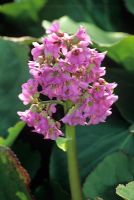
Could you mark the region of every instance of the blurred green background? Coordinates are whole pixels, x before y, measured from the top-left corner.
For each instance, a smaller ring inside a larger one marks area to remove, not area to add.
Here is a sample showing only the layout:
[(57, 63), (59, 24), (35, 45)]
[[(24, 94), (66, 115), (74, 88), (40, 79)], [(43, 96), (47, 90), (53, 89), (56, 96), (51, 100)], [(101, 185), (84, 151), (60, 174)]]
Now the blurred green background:
[[(80, 25), (84, 25), (93, 41), (93, 48), (97, 48), (100, 51), (107, 51), (107, 55), (104, 61), (103, 65), (107, 67), (107, 72), (106, 77), (108, 81), (114, 81), (119, 84), (115, 92), (119, 96), (119, 100), (113, 107), (113, 113), (106, 123), (95, 126), (85, 127), (77, 127), (77, 136), (79, 157), (81, 176), (81, 181), (83, 185), (83, 192), (86, 200), (89, 198), (93, 200), (98, 196), (107, 200), (122, 199), (116, 195), (115, 188), (119, 183), (126, 183), (134, 179), (134, 135), (134, 58), (134, 0), (33, 0), (0, 0), (0, 137), (0, 143), (5, 138), (14, 134), (16, 130), (21, 133), (16, 141), (10, 145), (20, 160), (31, 176), (31, 183), (30, 188), (36, 199), (39, 200), (46, 199), (51, 200), (70, 200), (67, 174), (67, 170), (65, 154), (59, 150), (53, 142), (49, 141), (45, 141), (39, 136), (32, 133), (26, 126), (22, 131), (22, 126), (18, 126), (13, 129), (11, 134), (7, 129), (15, 124), (19, 119), (17, 115), (17, 111), (26, 109), (18, 99), (18, 95), (21, 91), (21, 84), (25, 82), (29, 77), (27, 63), (30, 58), (30, 52), (33, 41), (40, 41), (40, 38), (44, 36), (46, 27), (54, 20), (58, 19), (62, 30), (70, 33), (74, 33)], [(18, 193), (18, 197), (11, 196), (10, 193), (15, 194), (9, 189), (9, 197), (3, 196), (2, 190), (6, 192), (4, 186), (1, 190), (1, 185), (4, 180), (11, 180), (10, 177), (4, 178), (7, 175), (1, 175), (0, 180), (0, 200), (26, 200), (26, 198)], [(27, 200), (32, 199), (28, 195)], [(0, 168), (1, 173), (4, 168)]]

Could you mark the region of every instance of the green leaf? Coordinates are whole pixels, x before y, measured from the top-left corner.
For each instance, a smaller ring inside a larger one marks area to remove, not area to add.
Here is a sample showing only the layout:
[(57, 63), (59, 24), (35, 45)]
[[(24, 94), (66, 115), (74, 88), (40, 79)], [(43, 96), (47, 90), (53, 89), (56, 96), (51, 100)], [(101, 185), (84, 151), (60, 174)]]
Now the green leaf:
[(132, 124), (129, 129), (131, 133), (134, 133), (134, 124)]
[(24, 168), (22, 167), (14, 154), (11, 150), (5, 147), (0, 147), (0, 187), (1, 185), (0, 194), (0, 199), (3, 200), (18, 200), (18, 196), (20, 200), (32, 200), (31, 196), (29, 192), (29, 182), (30, 180), (28, 175)]
[(119, 98), (116, 104), (122, 115), (128, 122), (133, 123), (134, 121), (134, 108), (133, 104), (134, 100), (134, 92), (133, 94), (134, 88), (134, 72), (130, 72), (125, 70), (118, 69), (114, 68), (116, 69), (108, 69), (107, 72), (107, 78), (106, 80), (113, 82), (119, 83), (118, 84), (118, 85), (115, 91), (115, 92), (119, 97)]
[(120, 64), (126, 69), (132, 71), (134, 71), (134, 55), (133, 57), (134, 53), (134, 36), (130, 35), (126, 37), (122, 39), (122, 40), (115, 44), (109, 47), (99, 48), (104, 51), (106, 50), (108, 51), (107, 55), (115, 61)]
[(28, 72), (28, 68), (27, 64), (28, 60), (28, 56), (29, 50), (27, 45), (19, 44), (15, 42), (0, 39), (0, 53), (1, 57), (0, 62), (0, 110), (0, 123), (1, 121), (0, 128), (0, 134), (4, 136), (6, 135), (6, 130), (10, 127), (14, 125), (18, 120), (17, 111), (19, 110), (23, 110), (24, 108), (23, 104), (21, 102), (18, 97), (19, 93), (21, 93), (21, 86), (28, 78), (29, 77)]
[[(114, 111), (113, 115), (108, 119), (106, 123), (102, 123), (98, 125), (92, 126), (78, 126), (76, 130), (77, 141), (78, 149), (78, 158), (80, 167), (81, 177), (81, 181), (83, 182), (85, 178), (92, 170), (96, 165), (98, 163), (106, 156), (110, 153), (119, 150), (117, 149), (121, 149), (131, 155), (134, 155), (134, 147), (133, 149), (134, 142), (134, 138), (133, 134), (129, 132), (129, 124), (124, 121), (119, 114), (119, 113)], [(50, 177), (64, 187), (62, 188), (68, 189), (69, 187), (68, 181), (66, 178), (68, 173), (67, 172), (67, 168), (66, 157), (65, 153), (58, 149), (56, 145), (55, 145), (52, 152), (50, 163)], [(62, 170), (62, 177), (61, 174), (61, 168)]]
[(86, 198), (89, 198), (94, 199), (99, 196), (100, 197), (104, 198), (106, 200), (116, 200), (118, 199), (115, 192), (115, 186), (116, 186), (120, 183), (128, 182), (129, 181), (133, 180), (134, 172), (134, 158), (132, 157), (130, 157), (120, 152), (118, 152), (108, 156), (92, 171), (86, 179), (84, 184), (83, 187), (83, 191)]
[[(93, 23), (97, 26), (105, 30), (111, 31), (115, 31), (117, 28), (121, 27), (122, 23), (121, 22), (122, 16), (120, 1), (113, 0), (112, 3), (108, 0), (87, 0), (80, 1), (78, 0), (69, 1), (63, 0), (49, 0), (45, 6), (42, 13), (43, 18), (46, 19), (46, 18), (51, 21), (57, 18), (59, 18), (66, 15), (68, 16), (75, 21), (82, 22)], [(66, 23), (67, 27), (70, 27), (67, 25)]]
[(15, 144), (14, 144), (12, 148), (15, 153), (21, 162), (22, 164), (28, 172), (29, 173), (31, 178), (33, 179), (35, 176), (41, 165), (41, 158), (40, 153), (36, 150), (35, 150), (31, 147), (29, 143), (23, 142), (21, 140), (17, 140)]
[(2, 137), (0, 137), (0, 146), (4, 145), (5, 139)]
[(3, 5), (0, 6), (0, 13), (7, 15), (9, 17), (16, 18), (16, 20), (19, 16), (19, 20), (25, 20), (31, 18), (32, 20), (37, 21), (38, 19), (38, 12), (43, 6), (45, 2), (44, 0), (18, 0), (18, 1), (11, 3), (7, 3)]
[(56, 139), (56, 143), (58, 147), (64, 151), (67, 151), (67, 145), (68, 139), (67, 138), (59, 137)]
[(18, 136), (19, 134), (22, 130), (24, 128), (25, 124), (25, 123), (21, 121), (17, 123), (14, 127), (10, 127), (8, 130), (8, 136), (7, 137), (4, 141), (3, 145), (8, 146), (8, 147), (12, 146), (12, 145)]
[(28, 199), (24, 193), (19, 191), (16, 193), (16, 196), (21, 200), (28, 200)]
[(132, 0), (124, 0), (125, 2), (125, 4), (128, 10), (133, 14), (134, 14), (134, 1)]
[(118, 195), (126, 200), (133, 200), (134, 198), (134, 181), (131, 182), (127, 184), (126, 185), (126, 186), (121, 184), (120, 183), (116, 189), (116, 192)]

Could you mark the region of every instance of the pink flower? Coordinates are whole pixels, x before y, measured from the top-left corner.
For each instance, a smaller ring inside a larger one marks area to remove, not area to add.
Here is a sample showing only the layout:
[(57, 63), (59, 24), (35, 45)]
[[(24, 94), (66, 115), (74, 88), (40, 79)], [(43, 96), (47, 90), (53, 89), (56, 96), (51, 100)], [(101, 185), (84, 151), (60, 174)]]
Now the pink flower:
[(29, 70), (30, 74), (35, 78), (33, 79), (37, 79), (36, 80), (40, 78), (40, 77), (44, 71), (44, 66), (40, 67), (40, 64), (34, 61), (29, 61), (28, 66), (29, 66)]
[(78, 65), (86, 64), (84, 63), (87, 61), (87, 57), (91, 57), (90, 56), (88, 49), (84, 50), (86, 49), (74, 47), (72, 50), (67, 53), (66, 58), (67, 62), (69, 62), (69, 63), (77, 66)]
[[(49, 35), (42, 40), (42, 44), (34, 43), (34, 47), (31, 52), (33, 56), (33, 60), (29, 62), (29, 70), (32, 78), (22, 85), (22, 92), (19, 97), (25, 105), (31, 103), (30, 109), (23, 112), (18, 112), (20, 118), (28, 124), (28, 126), (33, 127), (35, 132), (43, 135), (45, 139), (50, 139), (55, 140), (58, 136), (63, 135), (62, 131), (60, 129), (60, 124), (61, 120), (64, 124), (68, 124), (71, 126), (97, 124), (101, 122), (105, 122), (106, 118), (111, 114), (111, 107), (118, 98), (114, 93), (114, 88), (118, 85), (115, 83), (108, 83), (102, 78), (106, 72), (105, 67), (101, 66), (103, 60), (104, 60), (106, 52), (100, 53), (96, 50), (89, 47), (91, 40), (84, 27), (81, 26), (74, 35), (69, 35), (66, 33), (60, 32), (58, 23), (54, 22), (47, 32)], [(65, 105), (69, 103), (70, 106), (62, 119), (58, 122), (53, 119), (54, 113), (58, 112), (58, 103)], [(50, 100), (46, 101), (41, 101), (47, 97)]]
[(29, 79), (28, 82), (23, 84), (22, 87), (22, 92), (19, 96), (19, 97), (23, 102), (25, 105), (26, 105), (32, 102), (33, 99), (35, 94), (39, 92), (37, 91), (38, 83), (35, 79)]
[(76, 104), (76, 109), (73, 110), (75, 111), (70, 110), (62, 119), (63, 122), (68, 124), (71, 125), (84, 125), (97, 124), (106, 120), (107, 116), (109, 116), (111, 113), (111, 106), (118, 98), (117, 96), (113, 94), (113, 90), (116, 86), (116, 84), (114, 83), (107, 83), (103, 80), (105, 79), (99, 79), (98, 82), (95, 82), (91, 89), (88, 90), (88, 94), (85, 95), (85, 98), (81, 97), (81, 102), (78, 104)]
[(60, 26), (58, 22), (59, 21), (54, 21), (50, 27), (50, 28), (46, 30), (46, 33), (49, 34), (59, 32)]
[(83, 26), (80, 26), (80, 27), (75, 35), (76, 37), (79, 41), (79, 46), (84, 47), (85, 47), (92, 43), (90, 38), (85, 29)]
[(59, 37), (54, 33), (51, 34), (51, 35), (43, 40), (44, 46), (44, 50), (45, 56), (54, 56), (52, 57), (57, 58), (59, 56), (59, 52), (62, 44), (62, 41), (60, 37)]
[(36, 42), (33, 42), (34, 47), (31, 52), (32, 55), (34, 60), (36, 60), (39, 56), (43, 54), (43, 47), (42, 43), (41, 45)]
[(79, 124), (80, 125), (85, 125), (85, 118), (84, 117), (79, 110), (74, 111), (73, 113), (65, 115), (64, 118), (61, 119), (61, 120), (63, 123), (68, 124), (71, 126), (75, 126)]
[(62, 130), (61, 132), (59, 123), (56, 122), (56, 124), (50, 117), (49, 118), (45, 112), (39, 113), (33, 112), (29, 110), (24, 111), (26, 112), (18, 112), (18, 116), (19, 115), (21, 120), (25, 121), (28, 125), (28, 126), (33, 127), (34, 127), (34, 129), (33, 131), (40, 134), (44, 136), (44, 139), (50, 139), (55, 140), (58, 136), (63, 135)]

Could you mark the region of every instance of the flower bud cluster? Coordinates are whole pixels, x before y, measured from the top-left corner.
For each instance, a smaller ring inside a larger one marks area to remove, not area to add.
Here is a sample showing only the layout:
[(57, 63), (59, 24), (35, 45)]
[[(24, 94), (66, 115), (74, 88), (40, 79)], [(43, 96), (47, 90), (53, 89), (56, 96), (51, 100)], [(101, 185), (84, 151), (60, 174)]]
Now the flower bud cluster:
[[(105, 67), (102, 67), (101, 64), (105, 56), (106, 52), (100, 53), (94, 49), (90, 49), (90, 45), (92, 44), (90, 37), (82, 25), (74, 35), (70, 35), (59, 30), (59, 24), (55, 21), (47, 31), (48, 36), (42, 39), (42, 44), (33, 43), (34, 47), (31, 52), (34, 60), (29, 61), (29, 70), (32, 78), (22, 85), (22, 92), (19, 97), (25, 105), (31, 104), (30, 109), (23, 112), (18, 112), (21, 119), (27, 123), (29, 127), (34, 127), (34, 131), (38, 133), (43, 134), (45, 139), (51, 139), (55, 140), (58, 136), (63, 135), (62, 131), (60, 129), (60, 121), (71, 126), (97, 124), (100, 122), (104, 122), (111, 113), (111, 105), (119, 98), (112, 93), (117, 84), (115, 83), (108, 83), (102, 78), (105, 74)], [(53, 119), (53, 113), (56, 113), (56, 104), (70, 105), (66, 111), (64, 117), (58, 122)], [(42, 95), (47, 96), (50, 101), (43, 102), (40, 97)]]

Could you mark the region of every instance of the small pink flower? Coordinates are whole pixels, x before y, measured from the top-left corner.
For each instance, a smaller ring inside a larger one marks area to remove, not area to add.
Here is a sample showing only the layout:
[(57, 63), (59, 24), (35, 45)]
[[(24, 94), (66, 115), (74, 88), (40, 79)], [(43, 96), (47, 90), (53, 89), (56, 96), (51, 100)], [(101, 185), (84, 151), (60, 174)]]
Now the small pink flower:
[(92, 43), (90, 38), (85, 29), (83, 26), (80, 26), (80, 27), (75, 35), (78, 40), (80, 41), (79, 45), (82, 47), (88, 46), (88, 45)]
[(60, 37), (59, 37), (54, 33), (51, 34), (51, 35), (43, 40), (44, 46), (44, 50), (45, 56), (54, 56), (52, 57), (57, 58), (59, 56), (59, 52), (62, 45), (62, 41)]
[(22, 87), (22, 92), (19, 96), (19, 97), (23, 102), (25, 105), (26, 105), (32, 102), (34, 94), (38, 93), (37, 92), (38, 82), (34, 79), (29, 79), (28, 82), (23, 84)]
[(18, 112), (18, 116), (19, 115), (21, 120), (25, 121), (28, 125), (28, 126), (33, 127), (34, 127), (34, 130), (33, 131), (40, 134), (44, 136), (44, 139), (50, 139), (55, 140), (58, 136), (63, 135), (62, 131), (59, 128), (61, 127), (50, 118), (46, 116), (43, 116), (47, 114), (43, 112), (41, 113), (36, 113), (29, 110), (24, 111), (26, 112)]
[(50, 28), (46, 30), (46, 33), (49, 34), (59, 32), (60, 26), (58, 21), (54, 21), (50, 27)]
[(42, 43), (41, 45), (36, 42), (33, 42), (34, 47), (31, 52), (32, 55), (34, 60), (36, 60), (39, 56), (43, 54), (43, 47)]
[(88, 49), (87, 52), (85, 49), (74, 47), (76, 48), (74, 48), (70, 51), (67, 53), (66, 58), (67, 62), (70, 62), (68, 63), (78, 66), (76, 65), (81, 65), (85, 63), (88, 56), (90, 56), (89, 53)]
[(74, 111), (73, 113), (65, 115), (64, 118), (61, 119), (61, 120), (63, 123), (68, 124), (71, 126), (75, 126), (79, 124), (80, 125), (85, 125), (85, 118), (84, 117), (79, 110)]

